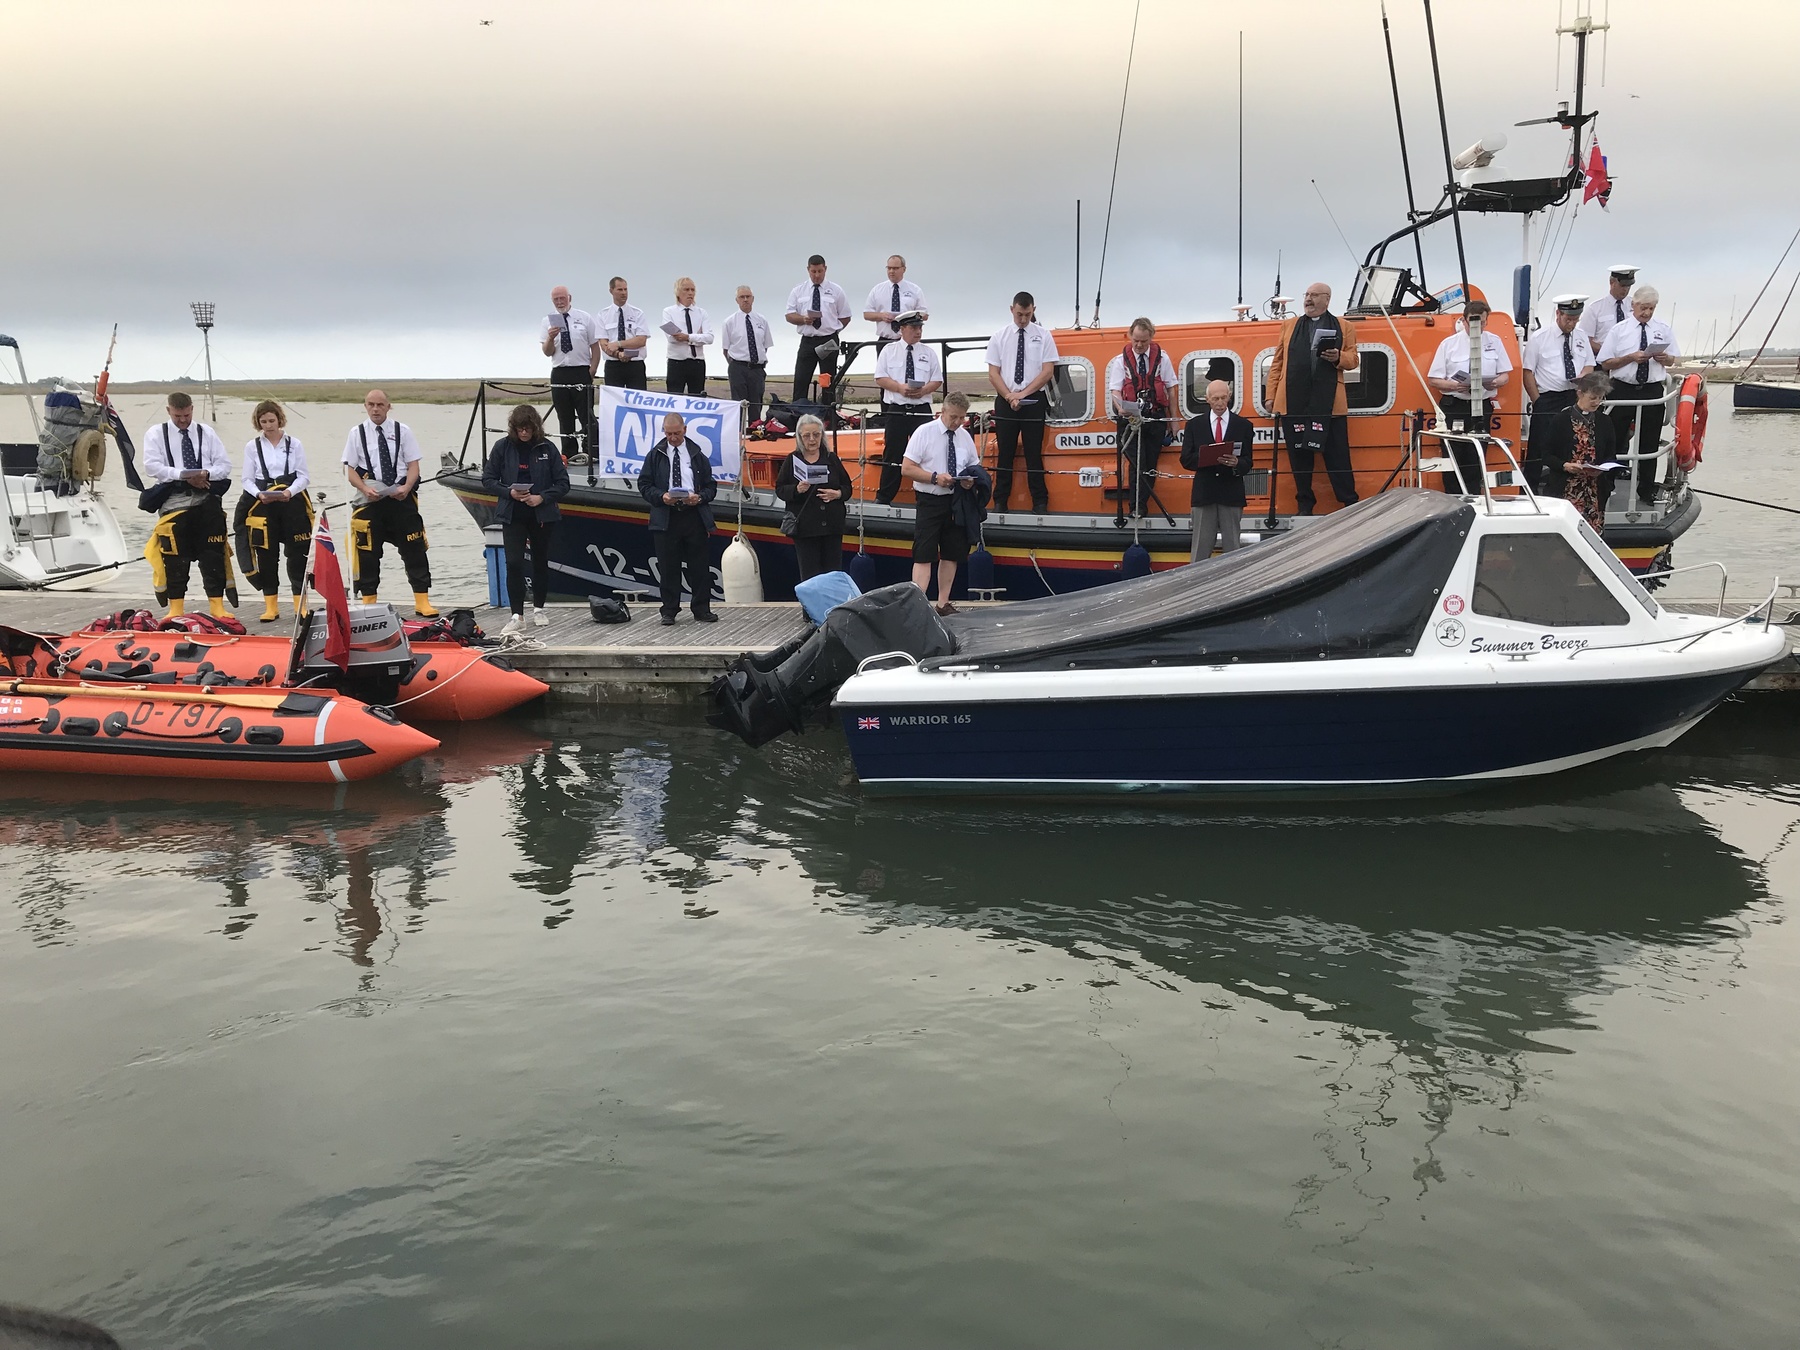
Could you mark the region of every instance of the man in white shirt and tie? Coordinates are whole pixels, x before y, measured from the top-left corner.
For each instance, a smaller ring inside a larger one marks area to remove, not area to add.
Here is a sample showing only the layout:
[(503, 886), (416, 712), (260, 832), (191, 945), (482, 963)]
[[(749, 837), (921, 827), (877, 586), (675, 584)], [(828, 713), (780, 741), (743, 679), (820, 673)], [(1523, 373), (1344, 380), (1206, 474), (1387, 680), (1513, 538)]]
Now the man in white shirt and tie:
[(877, 500), (883, 504), (891, 504), (898, 494), (902, 481), (901, 462), (916, 428), (932, 419), (931, 398), (943, 385), (943, 370), (937, 351), (921, 342), (924, 315), (916, 312), (902, 312), (896, 315), (900, 339), (887, 345), (878, 354), (875, 367), (876, 383), (882, 391), (883, 465)]
[[(1495, 394), (1508, 382), (1513, 366), (1498, 335), (1485, 326), (1492, 313), (1487, 302), (1476, 299), (1465, 304), (1465, 322), (1441, 341), (1427, 372), (1427, 380), (1436, 393), (1447, 426), (1438, 429), (1456, 432), (1486, 430), (1493, 418)], [(1443, 474), (1443, 491), (1453, 494), (1482, 495), (1485, 469), (1485, 443), (1449, 437), (1443, 442), (1462, 472)], [(1477, 420), (1473, 413), (1473, 343), (1468, 324), (1481, 325), (1480, 366), (1484, 414)]]
[[(552, 359), (551, 382), (552, 403), (558, 418), (562, 451), (566, 460), (591, 463), (594, 446), (594, 406), (593, 381), (600, 357), (594, 316), (573, 306), (571, 291), (560, 284), (551, 291), (552, 312), (545, 318), (540, 336), (541, 351)], [(576, 438), (575, 427), (580, 422), (580, 440)]]
[(1631, 310), (1630, 295), (1639, 268), (1631, 264), (1616, 264), (1610, 268), (1608, 294), (1590, 302), (1585, 307), (1578, 326), (1588, 341), (1592, 351), (1597, 353), (1612, 327), (1630, 317)]
[(1050, 387), (1059, 353), (1050, 332), (1035, 322), (1035, 301), (1029, 291), (1016, 293), (1011, 304), (1012, 322), (993, 335), (985, 352), (990, 383), (995, 392), (994, 416), (998, 459), (994, 480), (994, 510), (1009, 511), (1014, 459), (1022, 446), (1031, 511), (1042, 514), (1049, 510), (1047, 482), (1043, 465), (1042, 444), (1049, 407)]
[(414, 597), (416, 615), (426, 618), (438, 615), (429, 598), (431, 582), (426, 534), (416, 497), (422, 454), (413, 430), (391, 417), (391, 404), (383, 390), (370, 390), (363, 403), (367, 417), (350, 431), (342, 459), (354, 495), (350, 529), (355, 588), (365, 604), (377, 604), (383, 548), (390, 543), (399, 551)]
[[(1637, 500), (1645, 507), (1653, 505), (1661, 477), (1657, 456), (1665, 414), (1664, 396), (1668, 362), (1681, 355), (1672, 326), (1654, 317), (1660, 293), (1646, 284), (1633, 291), (1630, 317), (1610, 328), (1597, 356), (1596, 365), (1613, 377), (1608, 400), (1649, 406), (1614, 406), (1608, 411), (1614, 426), (1615, 456), (1631, 465), (1637, 484)], [(1650, 457), (1631, 463), (1625, 457), (1633, 452)], [(1638, 435), (1634, 446), (1632, 434), (1635, 425)]]
[(929, 314), (920, 287), (905, 279), (907, 263), (902, 255), (894, 254), (887, 259), (886, 270), (887, 280), (871, 289), (862, 318), (875, 324), (879, 351), (899, 337), (899, 315), (916, 311), (922, 320), (929, 320)]
[(730, 398), (745, 403), (748, 423), (760, 421), (765, 391), (766, 371), (773, 336), (766, 319), (754, 310), (755, 297), (750, 285), (738, 285), (736, 292), (736, 309), (722, 324), (721, 342), (727, 361)]
[(222, 501), (232, 476), (228, 454), (213, 428), (195, 420), (192, 398), (179, 390), (167, 396), (166, 420), (148, 427), (141, 440), (144, 468), (158, 486), (150, 490), (161, 493), (159, 517), (145, 551), (154, 573), (162, 573), (156, 586), (157, 600), (167, 605), (170, 618), (183, 616), (191, 565), (197, 562), (212, 617), (225, 617), (229, 575), (226, 551), (226, 521)]
[[(1577, 380), (1593, 366), (1593, 353), (1585, 334), (1577, 330), (1588, 298), (1571, 294), (1555, 297), (1553, 324), (1541, 328), (1527, 341), (1522, 356), (1524, 386), (1531, 403), (1532, 427), (1547, 426), (1549, 417), (1574, 405)], [(1529, 447), (1524, 467), (1528, 481), (1534, 491), (1539, 489), (1545, 467)]]
[(666, 308), (663, 313), (664, 332), (668, 337), (667, 364), (665, 386), (668, 393), (700, 397), (706, 396), (705, 346), (715, 340), (705, 308), (695, 305), (696, 285), (690, 277), (681, 277), (675, 283), (675, 304)]
[(959, 484), (970, 487), (969, 469), (980, 461), (974, 442), (964, 425), (969, 406), (968, 396), (954, 391), (946, 396), (941, 414), (917, 428), (906, 445), (901, 474), (914, 484), (916, 503), (912, 582), (928, 595), (934, 569), (938, 583), (937, 612), (942, 615), (956, 612), (950, 601), (958, 566), (968, 555), (970, 544), (967, 529), (954, 518), (954, 495)]
[(643, 311), (628, 302), (629, 291), (626, 279), (616, 275), (608, 282), (612, 303), (595, 316), (599, 346), (604, 357), (603, 379), (606, 386), (642, 390), (647, 389), (646, 349), (650, 331)]
[(796, 361), (792, 398), (797, 402), (806, 397), (814, 374), (820, 369), (816, 349), (839, 334), (852, 317), (850, 303), (842, 287), (826, 279), (827, 265), (821, 254), (809, 256), (807, 266), (808, 280), (793, 288), (784, 317), (800, 332), (800, 346)]

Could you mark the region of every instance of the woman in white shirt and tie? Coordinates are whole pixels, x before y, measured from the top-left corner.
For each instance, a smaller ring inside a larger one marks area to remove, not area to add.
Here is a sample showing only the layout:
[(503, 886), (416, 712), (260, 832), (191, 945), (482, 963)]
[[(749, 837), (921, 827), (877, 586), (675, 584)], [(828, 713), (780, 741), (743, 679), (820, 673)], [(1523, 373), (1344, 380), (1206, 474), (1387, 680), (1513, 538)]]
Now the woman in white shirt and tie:
[(705, 346), (715, 340), (706, 311), (695, 304), (696, 286), (690, 277), (681, 277), (675, 283), (675, 304), (664, 309), (663, 316), (664, 333), (668, 335), (666, 386), (668, 393), (702, 397), (706, 396), (706, 373)]
[(266, 399), (255, 406), (252, 420), (260, 433), (245, 445), (241, 493), (234, 520), (238, 558), (247, 578), (265, 596), (261, 623), (279, 620), (279, 554), (285, 551), (287, 572), (296, 617), (305, 613), (305, 580), (314, 514), (308, 490), (310, 482), (304, 448), (298, 439), (286, 433), (286, 414), (277, 402)]

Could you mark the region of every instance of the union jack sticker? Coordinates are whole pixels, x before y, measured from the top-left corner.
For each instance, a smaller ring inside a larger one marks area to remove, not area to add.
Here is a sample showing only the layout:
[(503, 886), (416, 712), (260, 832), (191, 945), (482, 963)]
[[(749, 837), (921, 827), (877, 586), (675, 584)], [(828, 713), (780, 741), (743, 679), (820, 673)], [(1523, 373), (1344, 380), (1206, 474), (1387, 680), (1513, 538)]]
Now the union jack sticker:
[(880, 717), (858, 717), (858, 729), (864, 731), (873, 731), (880, 730)]

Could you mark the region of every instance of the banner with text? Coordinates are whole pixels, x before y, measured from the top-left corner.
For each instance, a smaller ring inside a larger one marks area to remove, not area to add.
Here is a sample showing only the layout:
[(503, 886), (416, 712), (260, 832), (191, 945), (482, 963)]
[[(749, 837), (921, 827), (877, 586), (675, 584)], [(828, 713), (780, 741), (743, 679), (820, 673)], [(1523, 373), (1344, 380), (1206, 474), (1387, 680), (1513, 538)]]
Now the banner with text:
[(740, 471), (740, 422), (742, 405), (738, 401), (702, 398), (605, 386), (599, 389), (599, 473), (604, 476), (637, 477), (642, 473), (645, 457), (662, 437), (664, 417), (671, 412), (679, 413), (686, 422), (686, 436), (708, 456), (716, 480), (737, 481)]

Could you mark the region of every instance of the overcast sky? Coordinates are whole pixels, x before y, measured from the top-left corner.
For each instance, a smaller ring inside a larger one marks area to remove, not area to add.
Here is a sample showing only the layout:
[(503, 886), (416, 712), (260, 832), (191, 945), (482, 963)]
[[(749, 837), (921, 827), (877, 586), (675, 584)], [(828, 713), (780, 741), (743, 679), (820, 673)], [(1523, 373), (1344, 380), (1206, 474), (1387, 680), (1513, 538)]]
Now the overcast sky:
[[(943, 335), (991, 332), (1015, 289), (1033, 290), (1049, 323), (1074, 318), (1074, 201), (1084, 201), (1081, 319), (1090, 317), (1134, 0), (908, 0), (900, 7), (839, 0), (635, 0), (0, 0), (0, 61), (8, 116), (0, 329), (20, 338), (32, 373), (92, 376), (119, 321), (118, 379), (160, 379), (199, 369), (188, 301), (216, 301), (215, 370), (221, 378), (456, 376), (536, 371), (535, 327), (558, 281), (595, 310), (614, 271), (632, 279), (634, 300), (655, 315), (685, 272), (720, 317), (741, 280), (776, 321), (809, 253), (822, 251), (858, 310), (890, 250), (905, 253)], [(1247, 52), (1245, 299), (1269, 295), (1280, 249), (1285, 291), (1317, 278), (1346, 290), (1354, 261), (1320, 203), (1326, 200), (1357, 254), (1402, 222), (1404, 200), (1376, 0), (1144, 0), (1105, 276), (1103, 321), (1221, 319), (1236, 298), (1236, 39)], [(1583, 209), (1552, 290), (1598, 290), (1613, 258), (1635, 260), (1661, 289), (1685, 345), (1749, 301), (1800, 221), (1800, 177), (1792, 173), (1800, 2), (1721, 0), (1703, 11), (1675, 0), (1613, 0), (1598, 129), (1617, 182), (1610, 213)], [(1502, 129), (1513, 138), (1501, 161), (1524, 177), (1561, 168), (1561, 132), (1511, 124), (1555, 111), (1557, 0), (1438, 0), (1438, 29), (1456, 148)], [(1419, 0), (1389, 0), (1419, 192), (1432, 197), (1443, 176)], [(1521, 247), (1516, 217), (1468, 220), (1472, 280), (1502, 298)], [(1454, 249), (1446, 226), (1426, 259), (1434, 287), (1453, 280)], [(1759, 341), (1774, 311), (1768, 300), (1746, 335)], [(1800, 340), (1800, 305), (1776, 337)], [(1573, 45), (1563, 42), (1564, 97)]]

